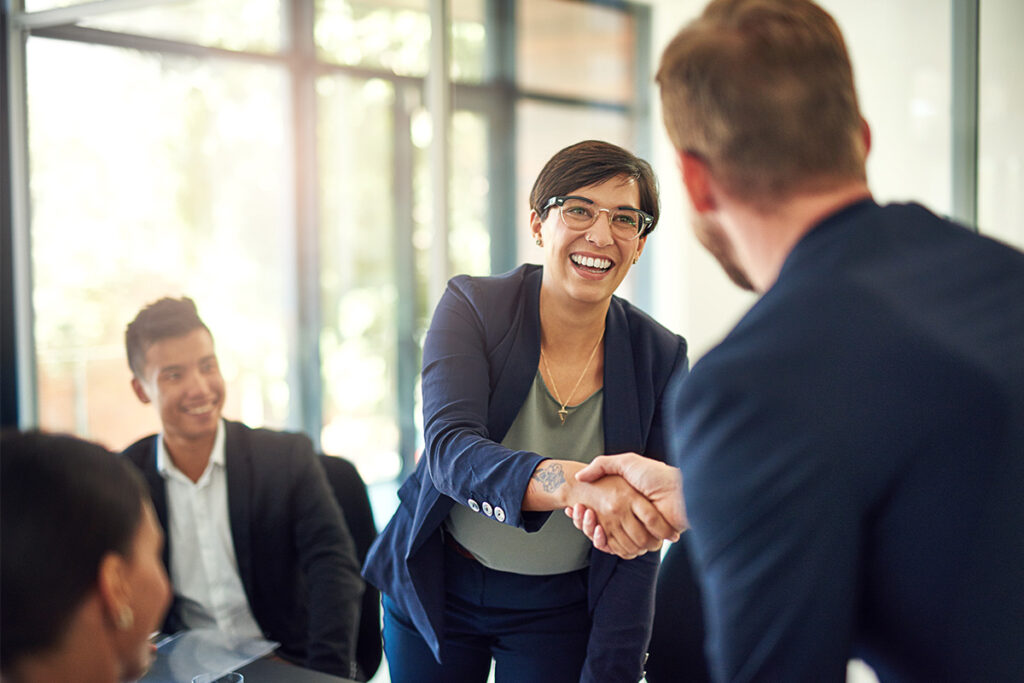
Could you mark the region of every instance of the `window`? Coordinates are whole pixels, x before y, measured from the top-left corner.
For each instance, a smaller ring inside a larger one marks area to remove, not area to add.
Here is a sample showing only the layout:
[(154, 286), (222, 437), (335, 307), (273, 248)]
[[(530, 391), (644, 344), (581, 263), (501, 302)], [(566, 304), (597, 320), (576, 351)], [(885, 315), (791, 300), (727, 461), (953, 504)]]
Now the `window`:
[[(19, 273), (18, 284), (30, 287), (37, 415), (29, 422), (86, 436), (117, 450), (160, 427), (153, 411), (133, 398), (123, 347), (123, 329), (140, 308), (162, 296), (191, 295), (214, 335), (229, 391), (225, 415), (251, 424), (307, 431), (323, 450), (352, 458), (368, 482), (391, 481), (410, 465), (420, 445), (417, 392), (420, 346), (435, 303), (426, 283), (436, 228), (431, 221), (432, 199), (439, 186), (430, 172), (431, 128), (425, 93), (432, 34), (428, 0), (225, 0), (143, 4), (31, 0), (12, 19), (26, 34), (24, 100), (27, 123), (27, 163), (29, 222), (14, 227), (30, 238), (32, 274)], [(647, 54), (637, 49), (648, 10), (621, 2), (449, 0), (450, 106), (447, 240), (451, 274), (500, 272), (535, 256), (528, 236), (526, 195), (542, 163), (556, 150), (586, 137), (605, 138), (639, 150), (646, 146), (634, 73)], [(580, 50), (595, 40), (602, 50)], [(546, 67), (557, 53), (559, 70)]]
[(288, 295), (292, 273), (292, 197), (288, 183), (289, 156), (285, 138), (286, 79), (280, 67), (213, 61), (33, 37), (27, 42), (29, 141), (31, 165), (33, 302), (41, 426), (96, 437), (113, 447), (123, 447), (158, 426), (155, 415), (132, 399), (123, 345), (124, 328), (141, 306), (162, 296), (188, 294), (196, 297), (222, 351), (224, 375), (232, 388), (226, 413), (256, 424), (286, 424), (289, 408), (288, 343), (284, 331), (292, 325)]
[(1024, 4), (1013, 0), (986, 0), (980, 4), (979, 104), (978, 225), (981, 232), (1024, 250), (1024, 194), (1020, 190), (1024, 185), (1024, 91), (1020, 86), (1016, 71), (1024, 59), (1024, 49), (1016, 39), (1024, 20)]

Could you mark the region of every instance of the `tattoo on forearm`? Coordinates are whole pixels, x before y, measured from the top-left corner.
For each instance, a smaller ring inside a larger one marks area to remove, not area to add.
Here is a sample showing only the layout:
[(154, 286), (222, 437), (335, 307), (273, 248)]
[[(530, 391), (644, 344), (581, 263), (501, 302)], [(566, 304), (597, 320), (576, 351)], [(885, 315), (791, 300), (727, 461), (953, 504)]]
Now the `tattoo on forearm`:
[(563, 467), (557, 463), (552, 463), (539, 469), (534, 473), (533, 478), (539, 482), (545, 492), (550, 493), (566, 482)]

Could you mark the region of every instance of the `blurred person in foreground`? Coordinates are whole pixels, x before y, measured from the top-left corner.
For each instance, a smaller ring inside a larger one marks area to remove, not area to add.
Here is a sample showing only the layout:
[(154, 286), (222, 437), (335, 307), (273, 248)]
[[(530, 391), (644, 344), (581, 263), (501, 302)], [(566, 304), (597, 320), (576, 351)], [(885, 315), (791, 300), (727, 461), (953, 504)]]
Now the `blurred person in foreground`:
[[(880, 205), (873, 200), (864, 173), (871, 134), (859, 111), (850, 61), (838, 26), (826, 12), (809, 0), (723, 0), (710, 5), (666, 47), (658, 74), (665, 122), (695, 216), (695, 233), (735, 281), (763, 295), (729, 335), (668, 391), (666, 414), (672, 460), (679, 465), (707, 612), (708, 648), (717, 680), (843, 681), (849, 658), (862, 657), (883, 681), (1024, 681), (1024, 403), (1024, 254), (936, 216), (917, 203)], [(671, 475), (634, 458), (599, 461), (584, 477), (620, 472), (643, 491), (671, 487)]]
[[(671, 372), (687, 369), (686, 343), (614, 293), (646, 246), (659, 214), (656, 181), (648, 163), (605, 141), (585, 141), (558, 151), (541, 170), (531, 193), (530, 229), (545, 261), (491, 277), (455, 276), (439, 301), (424, 344), (422, 379), (426, 452), (399, 492), (401, 505), (369, 554), (363, 575), (384, 594), (384, 644), (393, 682), (485, 682), (494, 659), (497, 681), (639, 681), (653, 613), (653, 594), (660, 536), (675, 537), (683, 525), (681, 505), (663, 514), (617, 475), (592, 483), (577, 482), (573, 475), (598, 454), (631, 451), (639, 458), (664, 458), (661, 399)], [(596, 511), (619, 558), (595, 549), (563, 514), (549, 514), (579, 501)]]
[(160, 625), (170, 600), (168, 581), (161, 560), (163, 537), (139, 474), (127, 463), (98, 445), (67, 436), (36, 433), (4, 432), (0, 437), (0, 657), (1, 680), (11, 683), (112, 683), (137, 679), (150, 667), (155, 650), (148, 638)]
[(126, 330), (126, 350), (133, 377), (131, 385), (140, 402), (153, 404), (160, 417), (163, 433), (142, 438), (123, 452), (143, 473), (167, 539), (164, 557), (175, 595), (164, 629), (170, 633), (185, 628), (215, 628), (227, 634), (278, 641), (278, 655), (299, 665), (340, 676), (356, 677), (355, 648), (362, 586), (353, 541), (310, 442), (304, 435), (257, 429), (221, 418), (226, 393), (211, 335), (191, 299), (164, 298), (142, 309)]

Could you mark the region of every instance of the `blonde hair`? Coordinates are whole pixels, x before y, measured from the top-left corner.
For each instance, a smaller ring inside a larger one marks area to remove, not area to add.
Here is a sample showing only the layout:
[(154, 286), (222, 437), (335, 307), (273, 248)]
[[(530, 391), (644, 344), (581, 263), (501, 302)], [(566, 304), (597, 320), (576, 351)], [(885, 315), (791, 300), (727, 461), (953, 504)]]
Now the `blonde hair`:
[(665, 49), (657, 75), (661, 91), (664, 121), (674, 147), (701, 157), (730, 191), (757, 200), (770, 200), (803, 189), (823, 187), (853, 179), (865, 180), (866, 149), (861, 131), (861, 119), (849, 57), (840, 30), (831, 15), (809, 0), (714, 0), (699, 18), (683, 28)]

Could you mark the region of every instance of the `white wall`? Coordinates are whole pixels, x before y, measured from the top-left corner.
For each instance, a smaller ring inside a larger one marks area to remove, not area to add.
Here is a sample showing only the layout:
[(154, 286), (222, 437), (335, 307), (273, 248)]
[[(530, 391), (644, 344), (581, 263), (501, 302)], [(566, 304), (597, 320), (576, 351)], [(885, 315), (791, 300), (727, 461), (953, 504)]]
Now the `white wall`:
[[(873, 131), (873, 145), (868, 164), (869, 181), (878, 201), (920, 201), (941, 214), (950, 211), (950, 0), (822, 0), (822, 5), (833, 14), (844, 33), (853, 64), (862, 110)], [(653, 163), (662, 187), (663, 218), (648, 247), (655, 261), (654, 316), (690, 341), (692, 362), (696, 361), (733, 326), (756, 298), (737, 289), (694, 239), (672, 150), (661, 123), (660, 102), (652, 106), (655, 133)], [(656, 70), (662, 50), (681, 26), (702, 11), (704, 0), (648, 0), (653, 9), (652, 66)]]
[[(656, 84), (653, 89), (656, 101), (652, 106), (654, 140), (652, 162), (660, 183), (662, 207), (662, 215), (657, 229), (650, 239), (645, 254), (653, 258), (655, 273), (652, 315), (672, 330), (684, 336), (689, 342), (691, 364), (722, 338), (755, 300), (754, 295), (744, 292), (731, 283), (715, 261), (696, 240), (690, 227), (689, 212), (672, 148), (662, 125), (660, 104)], [(700, 13), (705, 3), (697, 0), (649, 0), (653, 8), (651, 53), (652, 79), (660, 61), (661, 52), (682, 25)]]

